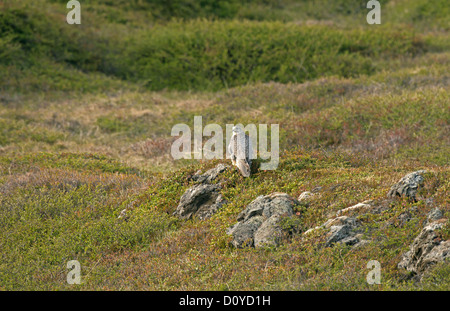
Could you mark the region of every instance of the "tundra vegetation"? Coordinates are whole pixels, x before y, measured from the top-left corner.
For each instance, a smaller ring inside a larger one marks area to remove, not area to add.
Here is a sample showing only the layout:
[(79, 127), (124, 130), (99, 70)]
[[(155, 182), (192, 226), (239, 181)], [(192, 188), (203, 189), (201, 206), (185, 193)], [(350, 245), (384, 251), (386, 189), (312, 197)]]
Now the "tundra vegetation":
[[(216, 1), (82, 0), (82, 25), (66, 24), (67, 0), (8, 0), (0, 2), (0, 290), (450, 290), (450, 268), (448, 261), (432, 267), (419, 281), (397, 266), (406, 251), (422, 229), (430, 211), (438, 207), (449, 220), (450, 88), (450, 7), (447, 0), (381, 0), (381, 25), (367, 25), (365, 1), (323, 0), (232, 0)], [(280, 162), (277, 170), (258, 170), (246, 179), (236, 170), (227, 170), (219, 193), (227, 201), (210, 219), (180, 219), (173, 214), (185, 190), (192, 186), (194, 173), (215, 167), (226, 160), (173, 160), (170, 155), (171, 129), (177, 123), (191, 124), (201, 114), (204, 124), (280, 124)], [(234, 248), (225, 230), (236, 222), (236, 218), (256, 197), (282, 191), (293, 197), (320, 188), (305, 204), (297, 207), (288, 225), (297, 229), (277, 247)], [(318, 235), (304, 240), (302, 232), (323, 224), (333, 213), (367, 200), (383, 201), (392, 185), (409, 172), (427, 170), (416, 200), (400, 197), (391, 201), (383, 212), (356, 216), (364, 225), (363, 239), (370, 241), (357, 249), (344, 244), (324, 247)], [(67, 284), (67, 261), (80, 261), (82, 285)], [(367, 284), (368, 261), (377, 260), (381, 266), (381, 284)], [(450, 239), (449, 225), (439, 230), (439, 239)], [(125, 208), (128, 217), (118, 217)]]

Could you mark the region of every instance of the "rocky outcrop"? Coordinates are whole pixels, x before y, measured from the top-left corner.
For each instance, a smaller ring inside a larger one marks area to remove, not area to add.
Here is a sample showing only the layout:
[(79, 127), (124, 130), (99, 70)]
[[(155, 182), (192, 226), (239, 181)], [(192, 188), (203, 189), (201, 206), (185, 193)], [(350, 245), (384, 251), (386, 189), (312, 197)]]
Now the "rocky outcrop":
[(215, 180), (230, 167), (230, 166), (223, 164), (218, 164), (217, 166), (207, 171), (203, 174), (201, 174), (201, 171), (199, 171), (193, 175), (190, 179), (198, 183), (211, 183)]
[(351, 217), (346, 215), (341, 215), (344, 213), (348, 213), (371, 209), (370, 201), (366, 201), (341, 210), (336, 213), (337, 217), (329, 219), (321, 225), (310, 229), (304, 232), (304, 236), (320, 229), (325, 230), (324, 235), (325, 233), (325, 246), (330, 247), (336, 244), (355, 245), (361, 246), (369, 241), (361, 240), (362, 235), (357, 232), (360, 227), (360, 224), (355, 217)]
[(443, 216), (444, 216), (442, 212), (439, 208), (435, 208), (430, 211), (430, 212), (427, 216), (427, 223), (430, 223), (438, 220), (443, 218)]
[[(442, 213), (438, 213), (436, 210), (432, 210), (428, 216), (428, 219), (434, 219), (435, 221), (428, 223), (414, 240), (409, 249), (403, 256), (402, 260), (398, 263), (398, 268), (404, 269), (417, 275), (421, 275), (426, 269), (435, 264), (447, 260), (450, 256), (450, 241), (442, 241), (436, 232), (436, 230), (443, 228), (448, 221), (442, 217)], [(437, 215), (441, 215), (439, 219), (436, 219)]]
[(354, 218), (345, 216), (340, 216), (346, 220), (342, 221), (339, 221), (339, 224), (331, 225), (326, 225), (329, 221), (334, 221), (337, 219), (331, 219), (321, 226), (309, 229), (303, 235), (307, 235), (311, 233), (320, 229), (325, 229), (325, 241), (324, 245), (327, 247), (331, 247), (336, 244), (355, 245), (363, 241), (360, 239), (362, 234), (358, 234), (356, 229), (360, 226), (359, 225)]
[[(252, 247), (279, 246), (288, 228), (284, 228), (283, 221), (287, 217), (301, 216), (299, 211), (294, 212), (294, 207), (300, 205), (307, 208), (320, 189), (314, 189), (310, 192), (305, 191), (296, 199), (285, 193), (274, 193), (267, 195), (261, 195), (251, 202), (237, 217), (237, 223), (227, 229), (227, 234), (232, 236), (232, 245), (237, 248)], [(363, 228), (357, 217), (368, 213), (379, 214), (391, 208), (392, 198), (400, 196), (416, 200), (417, 191), (422, 185), (424, 180), (422, 176), (425, 171), (421, 170), (406, 175), (397, 183), (391, 187), (387, 198), (381, 201), (368, 200), (331, 213), (328, 220), (320, 226), (307, 230), (303, 236), (319, 230), (319, 235), (323, 238), (325, 247), (331, 247), (337, 244), (348, 245), (357, 248), (368, 244), (371, 240), (363, 240)], [(220, 190), (222, 186), (221, 176), (231, 166), (220, 164), (204, 173), (199, 171), (189, 178), (196, 183), (184, 193), (174, 214), (183, 219), (189, 219), (193, 217), (204, 219), (211, 217), (226, 201), (221, 197)], [(399, 267), (418, 274), (422, 273), (427, 267), (448, 258), (450, 241), (440, 241), (434, 231), (443, 226), (443, 213), (438, 209), (433, 209), (428, 216), (426, 226), (412, 244), (409, 251), (405, 253)], [(387, 225), (403, 226), (409, 222), (415, 214), (413, 210), (406, 210)], [(126, 211), (118, 217), (126, 218)]]
[(437, 263), (450, 260), (450, 240), (446, 241), (442, 242), (431, 250), (426, 256), (424, 256), (420, 266), (423, 270)]
[(234, 225), (227, 229), (227, 233), (233, 237), (232, 244), (235, 248), (250, 247), (260, 247), (269, 245), (276, 246), (280, 245), (283, 229), (280, 223), (282, 217), (294, 215), (293, 208), (300, 203), (297, 200), (284, 193), (271, 193), (273, 194), (258, 197), (247, 206), (237, 217), (238, 222)]
[(195, 174), (190, 179), (198, 183), (186, 190), (185, 193), (181, 196), (180, 201), (174, 213), (173, 214), (183, 219), (189, 219), (195, 216), (201, 219), (206, 219), (212, 216), (226, 202), (220, 193), (221, 183), (213, 183), (229, 166), (222, 164), (220, 164), (215, 167), (202, 174), (199, 172)]
[(224, 201), (221, 196), (219, 192), (220, 186), (212, 184), (199, 184), (201, 185), (196, 185), (188, 189), (182, 196), (179, 204), (174, 214), (178, 216), (183, 219), (191, 219), (194, 215), (199, 217), (201, 219), (205, 219), (209, 217), (213, 214), (223, 205)]
[(416, 201), (416, 195), (418, 190), (422, 185), (424, 180), (422, 175), (427, 172), (424, 170), (420, 170), (408, 174), (401, 178), (400, 181), (393, 185), (388, 193), (388, 197), (392, 198), (399, 197), (406, 197), (412, 200)]
[(328, 247), (332, 246), (333, 244), (340, 243), (348, 245), (353, 245), (359, 242), (359, 239), (355, 237), (356, 233), (355, 230), (359, 225), (355, 218), (346, 216), (342, 216), (331, 219), (324, 223), (322, 227), (328, 229), (326, 236), (326, 240), (325, 245)]

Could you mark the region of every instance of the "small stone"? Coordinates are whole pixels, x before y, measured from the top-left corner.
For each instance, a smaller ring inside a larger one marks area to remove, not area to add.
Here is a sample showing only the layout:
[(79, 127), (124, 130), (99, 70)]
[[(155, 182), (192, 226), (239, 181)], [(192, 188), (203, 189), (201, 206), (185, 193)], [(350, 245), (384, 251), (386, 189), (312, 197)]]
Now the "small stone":
[(314, 195), (312, 192), (304, 191), (306, 192), (301, 193), (298, 198), (298, 200), (300, 203), (304, 203), (308, 204), (310, 200)]

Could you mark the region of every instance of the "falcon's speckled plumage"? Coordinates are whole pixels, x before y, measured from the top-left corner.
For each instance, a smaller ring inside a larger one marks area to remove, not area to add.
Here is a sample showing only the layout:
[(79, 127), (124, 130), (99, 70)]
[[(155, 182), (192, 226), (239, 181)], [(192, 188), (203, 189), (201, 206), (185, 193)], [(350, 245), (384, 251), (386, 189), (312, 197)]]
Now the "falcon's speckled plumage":
[(253, 152), (250, 137), (246, 134), (244, 132), (242, 128), (238, 126), (234, 126), (232, 131), (233, 131), (228, 149), (231, 156), (232, 164), (238, 167), (241, 173), (245, 177), (249, 177), (251, 172), (251, 156)]

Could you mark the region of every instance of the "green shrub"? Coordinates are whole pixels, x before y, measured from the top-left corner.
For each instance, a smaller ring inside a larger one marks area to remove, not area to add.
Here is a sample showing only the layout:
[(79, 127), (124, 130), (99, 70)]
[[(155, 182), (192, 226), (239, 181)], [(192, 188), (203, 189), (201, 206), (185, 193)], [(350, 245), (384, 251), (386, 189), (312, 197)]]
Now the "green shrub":
[(175, 22), (163, 27), (157, 26), (130, 41), (126, 56), (128, 63), (124, 69), (125, 77), (145, 81), (150, 89), (157, 90), (166, 88), (183, 90), (196, 89), (208, 89), (213, 90), (260, 81), (264, 82), (273, 81), (284, 83), (305, 81), (325, 75), (336, 75), (347, 77), (373, 73), (376, 69), (375, 61), (380, 58), (402, 56), (409, 54), (415, 54), (421, 49), (420, 44), (411, 34), (405, 31), (393, 31), (383, 28), (371, 31), (354, 30), (347, 31), (317, 26), (301, 26), (276, 22), (214, 22), (203, 20), (184, 22)]
[[(1, 10), (0, 15), (0, 65), (15, 65), (0, 68), (7, 73), (2, 82), (8, 88), (25, 88), (14, 85), (15, 77), (26, 74), (31, 79), (23, 79), (30, 90), (40, 89), (49, 90), (57, 89), (82, 91), (108, 87), (113, 88), (112, 81), (107, 81), (102, 77), (86, 78), (83, 74), (97, 72), (113, 77), (136, 82), (153, 90), (167, 89), (182, 90), (215, 90), (255, 82), (302, 82), (322, 76), (335, 75), (345, 77), (372, 74), (386, 65), (377, 61), (388, 58), (415, 55), (434, 43), (430, 41), (425, 42), (409, 28), (400, 28), (391, 26), (360, 29), (331, 28), (327, 26), (301, 26), (295, 23), (269, 22), (256, 22), (237, 20), (201, 20), (192, 18), (204, 17), (208, 18), (243, 14), (245, 6), (239, 8), (241, 13), (227, 13), (225, 6), (234, 12), (235, 0), (216, 3), (204, 0), (199, 2), (177, 1), (164, 4), (157, 2), (132, 2), (126, 10), (132, 10), (143, 3), (147, 7), (157, 6), (164, 16), (183, 17), (189, 15), (182, 10), (198, 5), (202, 8), (197, 15), (190, 15), (189, 20), (172, 21), (166, 24), (159, 24), (145, 30), (133, 31), (117, 28), (112, 21), (103, 21), (109, 27), (99, 31), (89, 24), (72, 27), (61, 21), (61, 15), (49, 14), (37, 9), (16, 8)], [(267, 6), (287, 9), (288, 3), (273, 1), (247, 1), (246, 5), (261, 7)], [(360, 4), (350, 11), (344, 6), (333, 5), (326, 13), (338, 11), (342, 14), (360, 14)], [(427, 18), (438, 14), (425, 8)], [(86, 6), (99, 9), (94, 3), (87, 2)], [(301, 7), (309, 8), (309, 2), (304, 2)], [(287, 20), (275, 16), (268, 19)], [(94, 19), (94, 15), (86, 17), (87, 21)], [(126, 3), (119, 3), (119, 7), (126, 7)], [(106, 6), (110, 7), (112, 3), (102, 2)]]
[(108, 46), (107, 38), (101, 38), (95, 35), (93, 31), (86, 29), (80, 30), (72, 27), (64, 22), (61, 22), (58, 15), (49, 15), (36, 10), (25, 8), (19, 8), (0, 11), (0, 45), (6, 45), (10, 51), (14, 49), (15, 53), (14, 57), (0, 59), (0, 63), (12, 63), (26, 67), (40, 64), (43, 59), (50, 59), (56, 62), (71, 65), (80, 70), (87, 71), (113, 72), (112, 63), (108, 63), (107, 59), (114, 50), (112, 46)]

